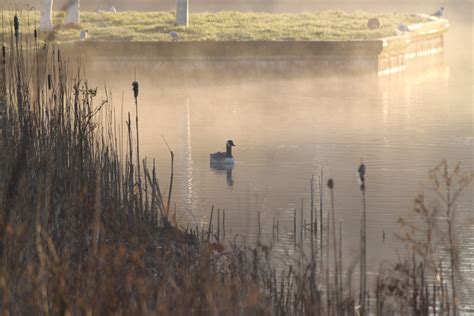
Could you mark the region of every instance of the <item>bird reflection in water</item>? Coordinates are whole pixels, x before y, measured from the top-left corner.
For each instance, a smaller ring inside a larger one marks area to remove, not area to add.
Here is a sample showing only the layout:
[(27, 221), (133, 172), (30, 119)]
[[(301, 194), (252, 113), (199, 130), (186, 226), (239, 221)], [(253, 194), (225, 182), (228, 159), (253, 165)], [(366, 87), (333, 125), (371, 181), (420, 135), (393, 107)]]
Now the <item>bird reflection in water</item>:
[(210, 164), (210, 168), (214, 170), (216, 170), (216, 172), (220, 174), (224, 171), (226, 172), (226, 177), (227, 185), (229, 186), (233, 186), (234, 182), (233, 175), (232, 175), (234, 164), (226, 164), (218, 163), (211, 161)]

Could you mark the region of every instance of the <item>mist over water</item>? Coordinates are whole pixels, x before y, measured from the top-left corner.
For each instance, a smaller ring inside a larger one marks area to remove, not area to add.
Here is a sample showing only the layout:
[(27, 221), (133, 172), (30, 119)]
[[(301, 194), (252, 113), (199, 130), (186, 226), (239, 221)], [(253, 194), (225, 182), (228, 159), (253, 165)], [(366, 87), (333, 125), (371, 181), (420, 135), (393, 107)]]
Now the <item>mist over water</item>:
[[(361, 206), (361, 196), (357, 181), (356, 171), (362, 157), (367, 168), (368, 270), (375, 274), (380, 263), (397, 258), (396, 248), (403, 254), (403, 246), (394, 236), (398, 231), (397, 219), (410, 215), (415, 195), (422, 193), (436, 206), (436, 200), (427, 172), (445, 158), (452, 165), (460, 161), (465, 170), (473, 170), (472, 25), (471, 4), (456, 6), (449, 14), (451, 29), (446, 36), (445, 62), (442, 66), (390, 77), (374, 78), (357, 77), (289, 78), (280, 75), (275, 78), (253, 76), (240, 80), (220, 79), (222, 74), (213, 74), (214, 79), (190, 78), (186, 80), (168, 79), (159, 72), (159, 66), (136, 62), (112, 66), (99, 63), (86, 67), (91, 83), (100, 86), (105, 82), (112, 91), (118, 120), (120, 116), (121, 93), (124, 92), (124, 120), (128, 110), (134, 115), (131, 87), (135, 69), (140, 83), (139, 109), (142, 155), (148, 157), (148, 163), (156, 159), (161, 184), (166, 187), (169, 174), (169, 151), (161, 136), (163, 135), (175, 153), (175, 185), (172, 200), (176, 202), (177, 220), (182, 225), (207, 225), (212, 205), (226, 210), (227, 234), (237, 234), (254, 241), (257, 233), (257, 212), (261, 213), (264, 240), (271, 240), (273, 219), (280, 220), (280, 241), (275, 248), (282, 254), (292, 251), (293, 211), (300, 208), (302, 198), (305, 214), (309, 214), (310, 175), (318, 176), (323, 170), (325, 179), (334, 178), (336, 191), (336, 217), (343, 220), (343, 256), (347, 265), (358, 255)], [(474, 296), (474, 242), (473, 193), (472, 188), (459, 201), (456, 227), (461, 246), (462, 269), (464, 278), (464, 304), (474, 308), (469, 298)], [(211, 169), (208, 154), (225, 150), (225, 142), (230, 138), (238, 145), (234, 149), (236, 164), (232, 171)], [(326, 191), (324, 205), (329, 206)]]

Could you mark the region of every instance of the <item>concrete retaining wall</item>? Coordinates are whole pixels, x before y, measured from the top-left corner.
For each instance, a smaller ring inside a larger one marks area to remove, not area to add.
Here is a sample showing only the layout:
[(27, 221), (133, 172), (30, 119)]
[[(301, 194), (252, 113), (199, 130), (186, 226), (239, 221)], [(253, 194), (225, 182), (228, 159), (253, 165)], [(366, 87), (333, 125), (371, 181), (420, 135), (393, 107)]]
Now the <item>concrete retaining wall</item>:
[(87, 41), (61, 47), (62, 51), (67, 55), (76, 55), (79, 51), (84, 61), (112, 65), (117, 68), (123, 63), (144, 63), (160, 65), (157, 70), (167, 73), (178, 74), (200, 71), (225, 71), (233, 73), (264, 72), (273, 72), (313, 74), (371, 74), (380, 76), (402, 71), (412, 62), (429, 56), (442, 55), (444, 44), (444, 34), (449, 27), (448, 20), (432, 18), (429, 22), (409, 26), (411, 31), (400, 35), (376, 40), (334, 41), (240, 41), (218, 42), (210, 41), (188, 42), (101, 42)]
[(448, 21), (444, 19), (433, 18), (425, 16), (426, 18), (430, 18), (431, 22), (410, 25), (409, 28), (411, 31), (397, 36), (384, 38), (382, 39), (383, 49), (378, 58), (378, 75), (384, 75), (404, 71), (411, 63), (420, 62), (424, 62), (428, 58), (436, 60), (442, 59), (444, 50), (444, 33), (448, 31), (449, 25)]

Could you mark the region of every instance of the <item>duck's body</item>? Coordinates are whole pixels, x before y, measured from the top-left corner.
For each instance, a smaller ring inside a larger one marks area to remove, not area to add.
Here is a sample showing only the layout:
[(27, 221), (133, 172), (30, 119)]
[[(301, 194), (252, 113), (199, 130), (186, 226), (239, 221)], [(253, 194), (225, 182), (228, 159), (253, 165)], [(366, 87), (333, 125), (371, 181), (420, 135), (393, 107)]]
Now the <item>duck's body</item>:
[(232, 155), (232, 147), (235, 146), (235, 145), (232, 140), (228, 140), (226, 144), (226, 152), (218, 152), (210, 154), (210, 160), (211, 164), (234, 164), (235, 162), (234, 158)]
[(227, 157), (227, 154), (224, 152), (218, 152), (216, 153), (210, 154), (210, 159), (212, 164), (213, 163), (232, 164), (236, 162), (235, 161), (233, 157)]

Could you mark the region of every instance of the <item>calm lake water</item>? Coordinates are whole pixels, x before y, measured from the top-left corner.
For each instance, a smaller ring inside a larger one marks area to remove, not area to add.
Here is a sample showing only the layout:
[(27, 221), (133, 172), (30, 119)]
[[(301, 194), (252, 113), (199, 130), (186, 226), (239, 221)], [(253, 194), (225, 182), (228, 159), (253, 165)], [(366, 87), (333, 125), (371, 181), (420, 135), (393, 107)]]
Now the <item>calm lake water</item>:
[[(114, 102), (119, 118), (122, 90), (126, 112), (132, 104), (131, 84), (135, 68), (140, 86), (139, 108), (142, 154), (157, 161), (161, 185), (167, 189), (170, 163), (168, 148), (162, 139), (163, 135), (175, 153), (175, 180), (173, 199), (176, 203), (178, 222), (183, 225), (208, 225), (211, 205), (226, 210), (226, 233), (255, 241), (258, 229), (257, 216), (260, 211), (263, 240), (271, 241), (273, 220), (280, 221), (280, 240), (275, 247), (288, 264), (293, 250), (293, 216), (295, 208), (299, 210), (303, 198), (305, 218), (309, 220), (309, 182), (312, 175), (318, 176), (323, 170), (325, 181), (330, 177), (335, 180), (336, 212), (343, 225), (343, 256), (347, 266), (358, 255), (360, 220), (362, 200), (355, 173), (362, 157), (367, 168), (367, 211), (368, 269), (375, 274), (381, 262), (397, 259), (397, 253), (403, 254), (404, 248), (394, 235), (399, 229), (397, 221), (400, 217), (409, 218), (415, 195), (425, 193), (430, 206), (437, 204), (427, 172), (445, 158), (452, 166), (460, 161), (465, 171), (473, 170), (473, 123), (472, 30), (465, 19), (462, 23), (451, 22), (452, 28), (446, 38), (445, 64), (440, 67), (386, 78), (272, 78), (249, 78), (245, 80), (199, 80), (195, 78), (180, 82), (162, 77), (156, 66), (139, 63), (128, 63), (113, 71), (110, 67), (88, 69), (93, 84), (102, 85), (104, 81), (112, 89)], [(463, 280), (463, 303), (466, 312), (474, 310), (474, 240), (473, 191), (471, 186), (459, 199), (455, 229), (461, 244)], [(236, 163), (232, 171), (211, 169), (209, 163), (209, 152), (224, 151), (227, 138), (235, 142), (234, 154)], [(328, 193), (324, 191), (324, 211), (328, 212)]]

